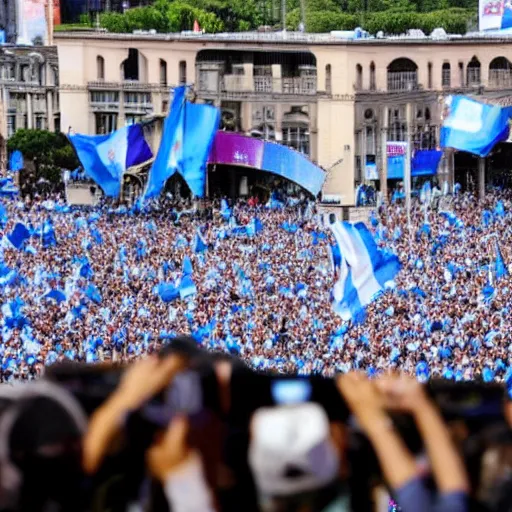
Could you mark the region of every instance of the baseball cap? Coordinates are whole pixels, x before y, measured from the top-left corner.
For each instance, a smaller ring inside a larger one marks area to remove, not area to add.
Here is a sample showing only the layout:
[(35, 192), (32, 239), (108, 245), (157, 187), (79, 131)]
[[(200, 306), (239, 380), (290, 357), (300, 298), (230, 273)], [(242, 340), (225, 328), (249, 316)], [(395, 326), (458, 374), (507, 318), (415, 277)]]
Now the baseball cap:
[(291, 405), (259, 409), (255, 413), (251, 422), (251, 438), (249, 448), (249, 463), (258, 491), (263, 495), (281, 497), (318, 490), (333, 482), (337, 478), (340, 463), (337, 451), (330, 437), (330, 431), (328, 418), (322, 407), (313, 403), (304, 403), (297, 405)]

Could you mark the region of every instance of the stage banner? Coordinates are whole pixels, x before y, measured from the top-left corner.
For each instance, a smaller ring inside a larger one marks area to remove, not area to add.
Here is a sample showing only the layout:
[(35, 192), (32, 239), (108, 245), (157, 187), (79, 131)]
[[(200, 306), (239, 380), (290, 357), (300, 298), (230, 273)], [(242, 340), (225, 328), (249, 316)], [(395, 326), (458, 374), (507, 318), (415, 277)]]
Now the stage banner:
[(507, 29), (512, 27), (512, 2), (509, 0), (479, 0), (479, 31), (487, 31)]
[(18, 25), (18, 35), (17, 44), (22, 45), (33, 45), (34, 43), (43, 44), (47, 44), (48, 34), (46, 0), (17, 0), (18, 14), (17, 27)]

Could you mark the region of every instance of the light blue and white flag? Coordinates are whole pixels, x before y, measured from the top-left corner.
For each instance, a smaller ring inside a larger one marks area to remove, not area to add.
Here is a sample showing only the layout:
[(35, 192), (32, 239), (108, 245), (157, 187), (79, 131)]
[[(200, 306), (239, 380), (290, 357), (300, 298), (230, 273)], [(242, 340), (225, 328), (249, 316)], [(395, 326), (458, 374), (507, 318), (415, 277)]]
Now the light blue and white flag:
[(499, 279), (509, 274), (506, 266), (499, 246), (497, 242), (496, 244), (496, 251), (495, 270), (495, 274), (497, 279)]
[(393, 284), (393, 280), (400, 269), (400, 264), (398, 259), (395, 255), (384, 252), (377, 247), (368, 229), (363, 223), (351, 224), (347, 222), (338, 222), (330, 225), (333, 232), (336, 242), (340, 249), (341, 261), (339, 279), (333, 289), (334, 309), (342, 318), (346, 320), (355, 318), (362, 309), (371, 302), (388, 286)]
[(43, 224), (42, 229), (42, 244), (45, 249), (52, 246), (57, 245), (57, 241), (55, 231), (51, 219), (47, 219)]
[(199, 228), (198, 227), (196, 234), (194, 245), (194, 252), (196, 253), (200, 253), (205, 251), (208, 249), (208, 245), (205, 240)]
[(118, 197), (120, 193), (123, 174), (129, 167), (143, 163), (151, 159), (153, 155), (149, 146), (145, 139), (141, 125), (134, 124), (115, 131), (107, 135), (91, 135), (69, 134), (68, 137), (74, 148), (87, 176), (96, 182), (108, 197)]

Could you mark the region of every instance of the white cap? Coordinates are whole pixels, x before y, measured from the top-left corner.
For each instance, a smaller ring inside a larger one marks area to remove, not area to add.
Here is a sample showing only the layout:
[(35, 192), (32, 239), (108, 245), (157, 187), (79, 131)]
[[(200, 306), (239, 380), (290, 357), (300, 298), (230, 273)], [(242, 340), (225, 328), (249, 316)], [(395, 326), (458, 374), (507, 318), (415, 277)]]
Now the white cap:
[(313, 403), (304, 403), (299, 405), (262, 408), (255, 412), (251, 424), (251, 440), (249, 450), (249, 462), (259, 493), (269, 496), (287, 496), (320, 489), (333, 481), (338, 474), (339, 464), (338, 454), (330, 436), (329, 421), (322, 407)]

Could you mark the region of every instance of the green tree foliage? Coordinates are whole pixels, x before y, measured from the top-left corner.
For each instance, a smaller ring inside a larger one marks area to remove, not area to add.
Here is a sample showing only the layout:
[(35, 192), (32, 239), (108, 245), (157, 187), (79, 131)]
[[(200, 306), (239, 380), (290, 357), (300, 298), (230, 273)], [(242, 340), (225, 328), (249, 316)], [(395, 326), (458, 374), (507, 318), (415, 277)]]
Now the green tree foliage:
[[(373, 34), (381, 31), (387, 34), (401, 34), (410, 29), (420, 29), (428, 34), (435, 28), (442, 27), (449, 33), (463, 34), (472, 23), (476, 15), (477, 0), (305, 0), (305, 27), (308, 32), (328, 32), (334, 30), (351, 30), (358, 26)], [(178, 32), (192, 29), (195, 19), (206, 33), (226, 31), (232, 32), (254, 30), (263, 25), (280, 26), (281, 6), (280, 0), (157, 0), (152, 6), (132, 8), (123, 13), (104, 13), (100, 19), (101, 25), (109, 31), (118, 33), (153, 29), (159, 32)], [(301, 7), (301, 0), (286, 0), (287, 10), (286, 25), (291, 30), (297, 30), (302, 20)]]
[(7, 146), (10, 153), (16, 150), (21, 151), (26, 161), (32, 161), (37, 173), (36, 178), (44, 178), (52, 182), (59, 182), (61, 169), (75, 169), (79, 164), (74, 151), (66, 137), (60, 133), (56, 133), (44, 130), (24, 129), (20, 129), (8, 140)]

